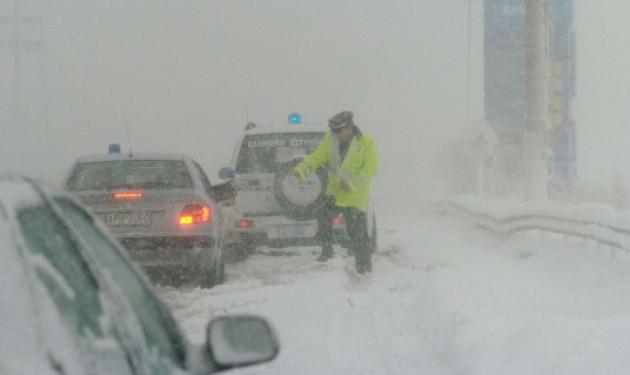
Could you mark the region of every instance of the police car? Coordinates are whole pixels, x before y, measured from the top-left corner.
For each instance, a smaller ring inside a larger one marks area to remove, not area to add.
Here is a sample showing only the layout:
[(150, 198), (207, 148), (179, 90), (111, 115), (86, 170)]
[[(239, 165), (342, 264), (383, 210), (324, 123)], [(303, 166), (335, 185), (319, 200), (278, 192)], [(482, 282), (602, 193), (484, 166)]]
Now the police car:
[(92, 210), (96, 217), (100, 218), (127, 250), (132, 258), (151, 274), (159, 275), (176, 273), (177, 278), (195, 279), (204, 288), (224, 281), (224, 266), (221, 249), (222, 217), (214, 189), (201, 166), (187, 155), (158, 153), (121, 154), (116, 146), (110, 153), (79, 158), (72, 167), (64, 183), (64, 188)]
[[(240, 254), (252, 253), (258, 245), (277, 247), (316, 244), (317, 223), (314, 218), (319, 202), (323, 200), (326, 187), (326, 171), (321, 169), (308, 179), (300, 183), (289, 175), (289, 170), (296, 165), (309, 153), (317, 148), (328, 130), (326, 126), (303, 125), (299, 123), (281, 126), (259, 127), (249, 123), (244, 133), (237, 141), (229, 167), (222, 168), (219, 174), (222, 179), (233, 180), (236, 190), (232, 213), (227, 215), (224, 237), (224, 242)], [(348, 237), (342, 215), (333, 218), (333, 226), (337, 243), (347, 248)], [(376, 249), (376, 217), (371, 203), (368, 214), (368, 231), (373, 249)]]

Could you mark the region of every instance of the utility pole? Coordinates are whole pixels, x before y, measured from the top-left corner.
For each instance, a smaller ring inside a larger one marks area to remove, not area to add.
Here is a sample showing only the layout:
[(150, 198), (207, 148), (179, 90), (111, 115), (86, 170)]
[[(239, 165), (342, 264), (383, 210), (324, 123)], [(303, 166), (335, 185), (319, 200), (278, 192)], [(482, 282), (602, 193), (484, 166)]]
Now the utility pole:
[(14, 108), (14, 126), (19, 129), (20, 121), (20, 54), (21, 50), (20, 39), (20, 15), (19, 0), (14, 0), (14, 14), (13, 18), (14, 30), (14, 59), (13, 63), (14, 73), (14, 84), (13, 88)]
[(467, 54), (466, 77), (466, 126), (470, 128), (470, 106), (471, 108), (470, 99), (471, 73), (471, 43), (472, 17), (471, 4), (472, 0), (466, 0), (467, 4)]
[(45, 72), (43, 60), (44, 32), (43, 18), (31, 15), (23, 15), (21, 9), (20, 0), (14, 0), (13, 15), (13, 44), (13, 97), (15, 109), (14, 110), (14, 125), (17, 127), (21, 125), (21, 113), (23, 73), (22, 71), (23, 59), (23, 53), (25, 57), (24, 60), (29, 61), (28, 53), (31, 52), (39, 53), (41, 74)]
[(548, 28), (549, 24), (547, 0), (526, 0), (527, 44), (525, 80), (526, 84), (526, 125), (524, 137), (524, 158), (525, 188), (524, 192), (526, 200), (548, 199), (549, 166), (547, 138), (548, 118), (548, 47)]
[[(0, 37), (0, 47), (6, 46), (6, 56), (14, 55), (6, 61), (14, 65), (6, 71), (9, 73), (11, 83), (7, 82), (7, 98), (13, 97), (7, 101), (11, 104), (6, 116), (6, 121), (10, 126), (12, 134), (23, 135), (28, 133), (30, 137), (36, 137), (38, 133), (44, 142), (44, 161), (46, 180), (50, 180), (49, 169), (48, 124), (40, 125), (42, 132), (33, 132), (33, 128), (46, 116), (42, 114), (47, 108), (45, 96), (41, 89), (45, 87), (46, 78), (46, 72), (44, 51), (45, 37), (44, 23), (42, 17), (32, 14), (24, 15), (21, 0), (14, 0), (12, 17), (0, 17), (0, 24), (7, 24), (6, 31), (11, 30), (14, 34), (5, 38)], [(26, 114), (23, 109), (27, 107), (38, 108)], [(24, 86), (33, 83), (34, 89), (30, 90)], [(8, 26), (12, 22), (12, 27)]]
[[(471, 119), (471, 75), (472, 53), (472, 0), (465, 0), (467, 5), (467, 40), (466, 73), (466, 106), (465, 121), (466, 131), (471, 131), (472, 126)], [(485, 174), (485, 158), (477, 162), (477, 165), (475, 178), (476, 182), (476, 187), (475, 191), (478, 197), (484, 196)]]

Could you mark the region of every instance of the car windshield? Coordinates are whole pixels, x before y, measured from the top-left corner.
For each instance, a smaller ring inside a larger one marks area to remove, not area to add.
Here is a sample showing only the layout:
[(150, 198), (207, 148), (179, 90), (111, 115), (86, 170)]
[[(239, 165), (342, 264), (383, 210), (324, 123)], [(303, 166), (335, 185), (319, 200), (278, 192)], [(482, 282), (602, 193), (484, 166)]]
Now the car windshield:
[(281, 133), (249, 135), (245, 136), (241, 145), (236, 168), (237, 173), (273, 173), (277, 171), (279, 166), (295, 158), (303, 156), (315, 149), (320, 143), (325, 133), (321, 132), (315, 132), (311, 133)]
[(192, 188), (192, 179), (184, 161), (178, 160), (123, 160), (119, 161), (79, 162), (68, 179), (67, 188), (72, 191), (95, 190), (126, 188), (161, 189)]

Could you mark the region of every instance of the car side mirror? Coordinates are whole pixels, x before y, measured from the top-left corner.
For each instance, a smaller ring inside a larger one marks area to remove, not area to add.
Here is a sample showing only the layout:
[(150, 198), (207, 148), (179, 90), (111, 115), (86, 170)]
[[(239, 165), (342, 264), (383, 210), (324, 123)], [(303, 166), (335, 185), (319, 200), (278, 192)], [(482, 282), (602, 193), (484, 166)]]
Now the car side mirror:
[(251, 365), (269, 361), (275, 358), (279, 351), (279, 344), (271, 327), (264, 319), (255, 316), (241, 315), (220, 317), (213, 320), (208, 324), (206, 345), (215, 364), (221, 369), (227, 369)]
[(223, 180), (227, 180), (232, 179), (235, 177), (235, 171), (232, 169), (228, 167), (224, 167), (219, 170), (219, 178)]

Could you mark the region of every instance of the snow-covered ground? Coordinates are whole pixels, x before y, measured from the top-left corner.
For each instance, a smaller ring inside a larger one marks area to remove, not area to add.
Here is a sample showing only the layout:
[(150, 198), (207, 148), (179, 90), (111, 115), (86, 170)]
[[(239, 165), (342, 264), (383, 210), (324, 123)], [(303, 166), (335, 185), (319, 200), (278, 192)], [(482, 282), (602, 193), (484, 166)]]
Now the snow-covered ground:
[(200, 342), (205, 338), (205, 326), (212, 317), (224, 314), (253, 313), (267, 317), (276, 329), (282, 345), (279, 357), (270, 364), (234, 371), (247, 374), (624, 374), (630, 373), (630, 257), (587, 242), (568, 242), (553, 236), (540, 237), (525, 235), (503, 240), (475, 231), (456, 221), (427, 217), (411, 220), (391, 220), (380, 223), (380, 248), (374, 259), (374, 273), (366, 277), (357, 275), (352, 269), (353, 259), (345, 256), (345, 250), (337, 248), (335, 259), (325, 264), (314, 262), (318, 248), (265, 249), (241, 263), (227, 264), (228, 282), (209, 290), (163, 287), (158, 290), (173, 310), (177, 319), (193, 341)]

